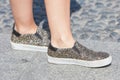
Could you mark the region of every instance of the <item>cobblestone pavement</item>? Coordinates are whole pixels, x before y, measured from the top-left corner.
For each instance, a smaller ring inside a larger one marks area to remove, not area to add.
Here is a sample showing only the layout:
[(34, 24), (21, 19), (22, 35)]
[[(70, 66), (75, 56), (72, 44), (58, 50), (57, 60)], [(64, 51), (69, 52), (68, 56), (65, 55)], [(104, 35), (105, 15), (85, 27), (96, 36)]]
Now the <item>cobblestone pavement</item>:
[[(120, 57), (119, 52), (120, 54), (120, 4), (120, 0), (71, 0), (71, 26), (74, 37), (81, 43), (89, 48), (90, 48), (97, 51), (105, 51), (110, 53), (113, 57), (113, 62), (111, 66), (106, 67), (97, 69), (98, 68), (88, 68), (79, 66), (71, 65), (59, 65), (49, 64), (47, 61), (46, 53), (37, 52), (21, 51), (12, 50), (10, 46), (9, 39), (10, 41), (10, 35), (12, 28), (13, 22), (14, 22), (9, 3), (9, 0), (0, 0), (0, 80), (118, 80), (120, 79), (119, 74), (120, 76), (120, 65), (119, 61)], [(48, 24), (45, 12), (45, 9), (43, 0), (34, 0), (34, 4), (33, 8), (34, 16), (35, 20), (38, 25), (43, 27), (44, 29), (48, 30)]]
[(74, 12), (71, 19), (72, 19), (73, 32), (75, 36), (76, 34), (77, 39), (89, 39), (93, 40), (108, 41), (119, 42), (120, 38), (120, 0), (84, 0), (84, 2), (80, 5), (82, 6), (81, 10), (80, 10), (75, 13)]

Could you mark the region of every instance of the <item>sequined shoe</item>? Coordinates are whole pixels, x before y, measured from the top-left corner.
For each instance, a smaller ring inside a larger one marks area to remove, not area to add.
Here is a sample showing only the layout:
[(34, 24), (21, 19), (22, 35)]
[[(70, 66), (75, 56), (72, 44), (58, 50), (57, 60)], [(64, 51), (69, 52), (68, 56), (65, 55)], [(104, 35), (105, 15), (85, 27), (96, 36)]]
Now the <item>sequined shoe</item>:
[(36, 33), (34, 34), (27, 34), (23, 35), (19, 33), (14, 29), (15, 25), (13, 27), (12, 37), (11, 35), (11, 41), (10, 42), (13, 49), (22, 50), (37, 51), (47, 52), (49, 42), (50, 42), (48, 38), (48, 36), (47, 32), (42, 29), (43, 28), (38, 27)]
[(73, 47), (71, 48), (59, 49), (54, 47), (50, 44), (48, 48), (48, 62), (58, 64), (71, 64), (84, 66), (89, 67), (103, 67), (108, 65), (111, 64), (112, 60), (112, 58), (108, 53), (104, 52), (97, 52), (89, 49), (85, 47), (76, 41)]

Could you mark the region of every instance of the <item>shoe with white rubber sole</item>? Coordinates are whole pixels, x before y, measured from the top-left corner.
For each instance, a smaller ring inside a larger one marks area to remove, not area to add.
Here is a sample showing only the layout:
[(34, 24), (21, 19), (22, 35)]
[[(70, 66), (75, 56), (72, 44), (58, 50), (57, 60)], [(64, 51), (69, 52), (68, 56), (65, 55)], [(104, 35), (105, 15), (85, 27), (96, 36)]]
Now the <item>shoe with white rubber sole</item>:
[(76, 41), (73, 47), (71, 48), (59, 49), (54, 47), (50, 44), (48, 48), (48, 56), (47, 54), (48, 58), (48, 62), (56, 64), (71, 64), (83, 66), (88, 67), (103, 67), (108, 65), (111, 64), (112, 60), (112, 58), (108, 53), (104, 52), (97, 52), (89, 49), (85, 47)]
[(47, 32), (43, 30), (43, 29), (38, 27), (36, 33), (34, 34), (25, 34), (23, 35), (19, 33), (14, 29), (15, 25), (13, 26), (13, 30), (10, 43), (11, 43), (12, 48), (18, 50), (23, 50), (34, 51), (38, 51), (47, 52), (49, 42), (50, 42), (48, 38), (48, 36)]

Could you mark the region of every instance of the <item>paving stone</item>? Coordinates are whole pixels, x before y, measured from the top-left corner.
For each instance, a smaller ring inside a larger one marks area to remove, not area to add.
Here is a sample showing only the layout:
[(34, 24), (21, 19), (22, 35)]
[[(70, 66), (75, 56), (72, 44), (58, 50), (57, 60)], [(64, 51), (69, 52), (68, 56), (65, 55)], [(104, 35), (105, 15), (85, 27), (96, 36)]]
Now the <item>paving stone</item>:
[(104, 6), (104, 4), (99, 2), (95, 3), (96, 7), (99, 8), (103, 8)]
[(88, 39), (89, 37), (89, 35), (87, 34), (82, 34), (80, 37), (80, 39)]

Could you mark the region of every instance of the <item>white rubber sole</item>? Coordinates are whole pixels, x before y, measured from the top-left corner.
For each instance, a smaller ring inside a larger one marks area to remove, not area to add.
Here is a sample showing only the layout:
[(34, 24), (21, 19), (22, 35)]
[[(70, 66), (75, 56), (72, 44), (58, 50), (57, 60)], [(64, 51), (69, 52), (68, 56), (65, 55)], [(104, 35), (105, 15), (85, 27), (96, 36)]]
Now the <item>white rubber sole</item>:
[(112, 60), (112, 57), (111, 56), (107, 58), (102, 60), (92, 61), (79, 60), (73, 59), (59, 58), (55, 58), (48, 55), (47, 54), (48, 60), (49, 63), (60, 64), (71, 64), (83, 66), (88, 67), (101, 67), (106, 66), (110, 64), (111, 64)]
[(43, 47), (39, 46), (28, 45), (22, 44), (18, 44), (11, 41), (10, 41), (12, 48), (16, 50), (21, 50), (32, 51), (36, 51), (47, 52), (48, 48), (49, 47), (45, 47), (41, 46)]

